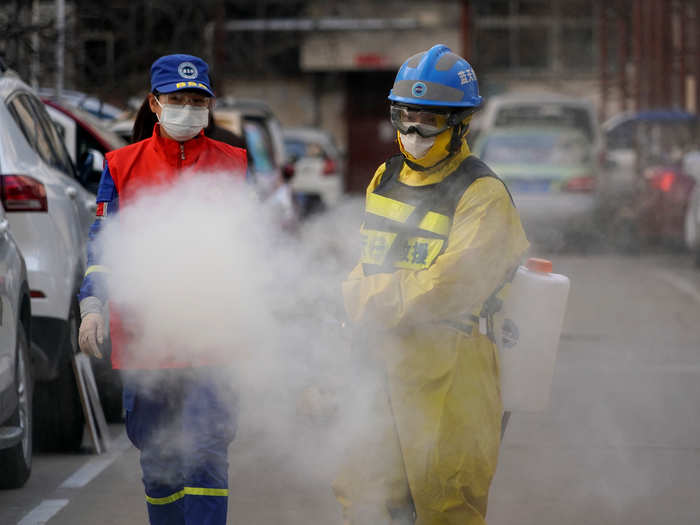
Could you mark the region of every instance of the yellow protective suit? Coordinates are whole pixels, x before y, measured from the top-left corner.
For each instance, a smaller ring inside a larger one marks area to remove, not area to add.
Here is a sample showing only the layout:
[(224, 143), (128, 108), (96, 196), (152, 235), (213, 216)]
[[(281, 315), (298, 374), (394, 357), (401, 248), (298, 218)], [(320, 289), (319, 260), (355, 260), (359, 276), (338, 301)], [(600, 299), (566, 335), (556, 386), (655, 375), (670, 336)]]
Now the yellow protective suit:
[[(367, 420), (372, 422), (368, 434), (357, 441), (332, 487), (343, 508), (345, 523), (361, 525), (412, 523), (412, 503), (415, 507), (417, 525), (475, 525), (485, 523), (488, 492), (497, 465), (502, 409), (500, 395), (497, 347), (477, 329), (470, 334), (448, 326), (444, 321), (463, 321), (466, 313), (477, 311), (518, 263), (528, 246), (517, 212), (503, 183), (491, 176), (474, 181), (459, 200), (444, 252), (425, 270), (400, 269), (391, 273), (366, 274), (359, 263), (342, 287), (348, 318), (371, 334), (368, 349), (379, 365), (385, 367), (386, 390), (376, 397)], [(456, 156), (428, 171), (415, 171), (404, 163), (398, 181), (411, 186), (434, 184), (449, 176), (471, 154), (465, 140)], [(368, 195), (378, 186), (386, 167), (381, 165), (367, 189)]]

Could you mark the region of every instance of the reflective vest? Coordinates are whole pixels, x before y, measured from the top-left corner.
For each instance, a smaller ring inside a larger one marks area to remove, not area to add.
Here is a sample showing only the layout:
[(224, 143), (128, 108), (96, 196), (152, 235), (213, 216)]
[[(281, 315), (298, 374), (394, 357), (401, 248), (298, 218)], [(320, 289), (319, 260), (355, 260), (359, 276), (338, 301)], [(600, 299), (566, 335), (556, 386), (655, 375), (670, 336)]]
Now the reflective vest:
[(473, 155), (466, 158), (455, 171), (438, 183), (420, 186), (411, 186), (400, 182), (398, 176), (403, 166), (403, 156), (395, 156), (388, 160), (380, 183), (366, 198), (364, 223), (361, 232), (363, 239), (361, 260), (365, 274), (391, 273), (399, 269), (421, 270), (430, 267), (437, 257), (444, 252), (456, 209), (460, 199), (472, 183), (479, 178), (486, 177), (498, 178), (485, 163)]
[[(245, 177), (247, 163), (245, 150), (206, 138), (203, 133), (196, 137), (183, 143), (161, 137), (156, 123), (153, 134), (150, 138), (110, 152), (106, 154), (107, 164), (114, 183), (119, 201), (119, 209), (123, 210), (127, 206), (147, 188), (163, 187), (172, 184), (182, 176), (194, 176), (202, 172), (227, 172), (234, 176)], [(176, 368), (192, 366), (191, 362), (179, 362), (167, 357), (156, 358), (148, 355), (130, 355), (128, 350), (131, 330), (138, 330), (138, 319), (128, 320), (128, 313), (116, 311), (112, 306), (110, 310), (110, 334), (112, 346), (112, 363), (114, 368)], [(215, 364), (222, 361), (216, 355), (198, 364)]]
[[(403, 156), (395, 156), (388, 160), (380, 183), (366, 198), (364, 223), (361, 230), (362, 238), (362, 248), (361, 261), (365, 275), (394, 272), (400, 269), (421, 270), (428, 269), (446, 248), (456, 209), (461, 198), (474, 181), (483, 177), (499, 178), (487, 165), (471, 154), (454, 171), (438, 183), (420, 186), (410, 186), (398, 180), (404, 161)], [(489, 324), (494, 313), (500, 309), (500, 293), (512, 277), (510, 273), (508, 280), (501, 284), (489, 299), (463, 323), (456, 321), (444, 321), (459, 330), (471, 334), (474, 326), (482, 318)]]

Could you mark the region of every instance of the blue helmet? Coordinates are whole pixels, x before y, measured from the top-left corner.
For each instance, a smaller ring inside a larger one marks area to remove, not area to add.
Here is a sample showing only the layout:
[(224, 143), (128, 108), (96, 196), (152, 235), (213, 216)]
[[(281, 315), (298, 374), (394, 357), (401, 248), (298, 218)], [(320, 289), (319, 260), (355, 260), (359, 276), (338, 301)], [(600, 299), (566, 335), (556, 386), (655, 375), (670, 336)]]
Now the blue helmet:
[(482, 103), (482, 98), (479, 94), (477, 78), (470, 64), (464, 59), (451, 51), (447, 46), (439, 44), (424, 52), (419, 53), (406, 60), (399, 70), (392, 88), (388, 97), (393, 102), (423, 106), (450, 107), (479, 107)]

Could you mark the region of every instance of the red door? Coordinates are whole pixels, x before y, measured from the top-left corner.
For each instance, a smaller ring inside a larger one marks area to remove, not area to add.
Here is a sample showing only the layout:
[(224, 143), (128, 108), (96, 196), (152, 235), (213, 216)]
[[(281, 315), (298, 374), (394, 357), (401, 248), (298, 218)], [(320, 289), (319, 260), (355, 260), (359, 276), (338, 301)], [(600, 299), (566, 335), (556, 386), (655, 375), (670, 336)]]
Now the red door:
[(396, 133), (389, 120), (389, 102), (387, 98), (395, 77), (395, 72), (379, 71), (367, 71), (355, 73), (349, 73), (346, 78), (346, 110), (348, 130), (348, 168), (346, 180), (346, 192), (363, 193), (379, 165), (393, 155), (398, 154), (399, 150), (396, 139)]

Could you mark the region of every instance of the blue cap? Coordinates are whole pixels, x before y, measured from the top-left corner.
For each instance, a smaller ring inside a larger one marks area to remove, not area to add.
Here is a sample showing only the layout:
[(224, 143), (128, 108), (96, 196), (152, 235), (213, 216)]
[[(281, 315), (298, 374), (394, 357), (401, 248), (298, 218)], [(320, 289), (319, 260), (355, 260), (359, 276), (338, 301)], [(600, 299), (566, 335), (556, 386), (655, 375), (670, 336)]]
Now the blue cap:
[(213, 98), (214, 94), (211, 88), (208, 73), (209, 68), (206, 62), (200, 58), (185, 54), (174, 54), (160, 57), (151, 65), (151, 92), (157, 91), (161, 93), (170, 93), (182, 90), (200, 90)]

